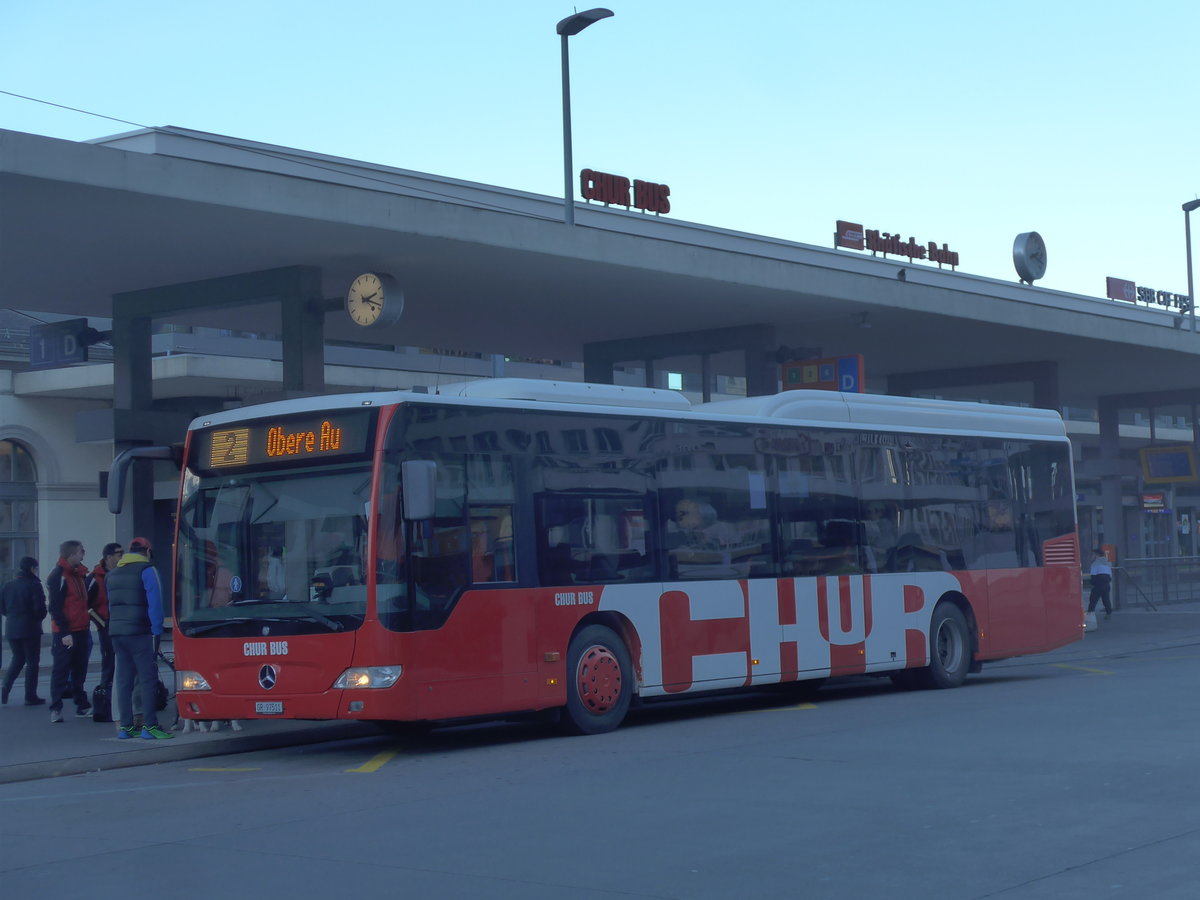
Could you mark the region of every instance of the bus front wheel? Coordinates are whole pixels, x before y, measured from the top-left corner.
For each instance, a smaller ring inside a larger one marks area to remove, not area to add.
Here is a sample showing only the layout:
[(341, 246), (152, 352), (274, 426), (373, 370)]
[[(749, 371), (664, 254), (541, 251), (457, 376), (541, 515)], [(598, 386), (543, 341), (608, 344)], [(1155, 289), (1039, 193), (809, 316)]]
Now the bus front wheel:
[(972, 647), (970, 632), (965, 616), (957, 606), (949, 602), (942, 602), (935, 608), (930, 625), (930, 665), (920, 674), (923, 686), (931, 688), (953, 688), (963, 685), (971, 665)]
[(610, 629), (601, 625), (589, 625), (576, 634), (569, 646), (567, 660), (567, 726), (572, 732), (580, 734), (596, 734), (612, 731), (620, 725), (629, 707), (633, 688), (632, 669), (629, 654), (622, 640)]

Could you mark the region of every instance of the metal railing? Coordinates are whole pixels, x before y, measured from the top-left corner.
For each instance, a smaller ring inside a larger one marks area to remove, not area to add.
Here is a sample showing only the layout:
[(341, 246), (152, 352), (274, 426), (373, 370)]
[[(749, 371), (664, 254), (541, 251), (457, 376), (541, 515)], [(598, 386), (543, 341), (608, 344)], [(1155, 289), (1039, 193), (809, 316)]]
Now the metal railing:
[(1155, 610), (1159, 606), (1200, 600), (1200, 557), (1175, 557), (1171, 558), (1154, 558), (1126, 559), (1118, 566), (1113, 567), (1120, 607), (1148, 607)]

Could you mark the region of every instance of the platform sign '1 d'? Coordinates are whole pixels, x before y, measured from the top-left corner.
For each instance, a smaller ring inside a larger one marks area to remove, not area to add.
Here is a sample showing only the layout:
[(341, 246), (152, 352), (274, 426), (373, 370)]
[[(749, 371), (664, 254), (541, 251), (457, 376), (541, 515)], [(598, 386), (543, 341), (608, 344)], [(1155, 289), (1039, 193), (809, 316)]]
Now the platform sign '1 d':
[(79, 318), (30, 327), (30, 367), (35, 369), (56, 367), (88, 362), (88, 345), (85, 341), (85, 333), (88, 328), (88, 319)]

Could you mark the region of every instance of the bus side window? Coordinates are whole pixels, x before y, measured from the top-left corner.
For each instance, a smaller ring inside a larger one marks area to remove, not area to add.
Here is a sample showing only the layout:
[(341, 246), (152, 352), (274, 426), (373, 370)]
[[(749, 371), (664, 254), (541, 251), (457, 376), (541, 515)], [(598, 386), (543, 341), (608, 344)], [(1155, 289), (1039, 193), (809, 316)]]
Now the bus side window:
[(539, 534), (538, 559), (539, 582), (545, 586), (644, 580), (653, 576), (651, 560), (646, 548), (646, 496), (638, 494), (606, 495), (577, 495), (550, 493), (540, 498), (537, 506)]
[(510, 582), (515, 581), (515, 570), (512, 535), (513, 531), (512, 506), (471, 506), (471, 563), (472, 579), (473, 583)]
[(470, 575), (468, 556), (470, 547), (465, 512), (465, 474), (462, 458), (448, 455), (439, 459), (437, 471), (437, 509), (433, 518), (416, 523), (414, 543), (410, 557), (419, 594), (413, 600), (414, 614), (427, 613), (429, 618), (421, 623), (422, 627), (440, 624), (454, 597), (466, 586)]

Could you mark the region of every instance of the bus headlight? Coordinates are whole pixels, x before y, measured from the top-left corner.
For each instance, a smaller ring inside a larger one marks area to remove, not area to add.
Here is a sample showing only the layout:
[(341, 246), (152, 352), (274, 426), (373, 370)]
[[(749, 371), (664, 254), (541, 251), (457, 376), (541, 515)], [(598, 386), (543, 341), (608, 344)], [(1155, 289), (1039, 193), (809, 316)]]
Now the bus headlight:
[(374, 689), (391, 687), (402, 674), (402, 666), (398, 665), (388, 666), (356, 667), (347, 669), (339, 676), (333, 684), (334, 689)]
[(176, 672), (176, 692), (183, 691), (210, 691), (211, 687), (205, 678), (198, 672), (185, 670)]

